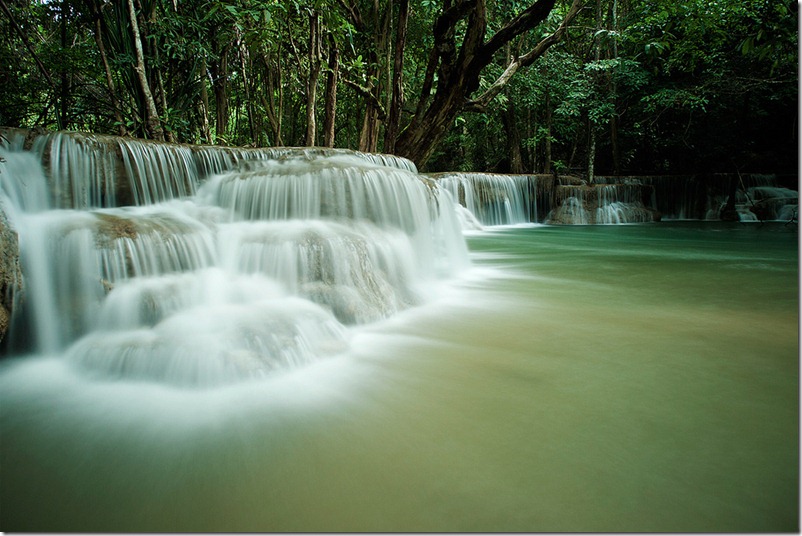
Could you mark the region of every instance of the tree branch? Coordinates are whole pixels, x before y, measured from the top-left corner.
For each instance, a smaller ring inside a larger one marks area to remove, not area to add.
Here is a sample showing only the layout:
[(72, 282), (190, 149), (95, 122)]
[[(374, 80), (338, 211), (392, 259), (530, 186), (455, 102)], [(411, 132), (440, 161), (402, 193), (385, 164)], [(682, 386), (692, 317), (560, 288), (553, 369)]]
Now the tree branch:
[(484, 55), (491, 56), (502, 47), (516, 37), (535, 27), (548, 17), (555, 3), (555, 0), (539, 0), (520, 14), (492, 36), (482, 47), (480, 54)]
[(433, 27), (434, 47), (439, 59), (438, 80), (438, 88), (449, 84), (452, 75), (455, 71), (460, 73), (464, 70), (456, 65), (456, 48), (455, 37), (457, 23), (468, 16), (476, 7), (477, 3), (484, 0), (457, 0), (456, 4), (444, 8), (443, 13), (436, 19)]
[(466, 103), (463, 111), (485, 113), (489, 104), (505, 87), (519, 69), (529, 66), (538, 58), (542, 56), (552, 45), (559, 41), (571, 22), (584, 6), (585, 0), (574, 0), (569, 11), (555, 32), (547, 36), (537, 43), (533, 49), (523, 55), (515, 57), (494, 83), (479, 97)]
[(350, 80), (343, 78), (343, 83), (355, 90), (360, 95), (367, 100), (377, 111), (379, 120), (384, 121), (386, 120), (386, 112), (384, 107), (377, 97), (373, 93), (371, 89), (360, 85)]
[(346, 4), (345, 0), (338, 0), (339, 3), (348, 14), (348, 16), (355, 28), (361, 31), (364, 27), (364, 22), (358, 7), (356, 4), (352, 5)]

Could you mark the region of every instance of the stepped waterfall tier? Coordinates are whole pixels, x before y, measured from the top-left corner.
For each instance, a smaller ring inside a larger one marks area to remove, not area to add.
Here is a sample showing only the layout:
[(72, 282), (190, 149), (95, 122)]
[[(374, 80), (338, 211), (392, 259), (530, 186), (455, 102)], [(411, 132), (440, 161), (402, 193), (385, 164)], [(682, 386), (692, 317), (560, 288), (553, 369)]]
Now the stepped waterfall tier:
[(373, 322), (425, 301), (435, 285), (467, 266), (467, 249), (450, 195), (419, 174), (410, 162), (387, 156), (309, 149), (233, 150), (148, 143), (110, 137), (83, 137), (60, 133), (37, 137), (28, 151), (14, 135), (1, 151), (0, 178), (2, 206), (18, 236), (23, 279), (6, 344), (8, 354), (61, 354), (80, 371), (91, 376), (145, 380), (190, 386), (207, 386), (261, 376), (337, 353), (348, 345), (348, 326)]
[(599, 224), (640, 223), (656, 221), (660, 219), (659, 213), (647, 206), (651, 190), (636, 182), (635, 184), (600, 184), (591, 186), (585, 185), (568, 185), (555, 187), (556, 207), (549, 212), (546, 221), (552, 223)]
[[(719, 174), (692, 176), (599, 176), (590, 184), (577, 176), (534, 174), (515, 175), (488, 173), (448, 172), (429, 175), (442, 188), (448, 190), (460, 205), (459, 213), (464, 229), (479, 229), (486, 226), (513, 225), (535, 223), (570, 225), (647, 223), (664, 220), (715, 220), (728, 219), (746, 222), (765, 221), (790, 221), (796, 218), (798, 207), (798, 192), (785, 186), (792, 182), (786, 177), (782, 186), (777, 176), (754, 174)], [(734, 195), (731, 210), (733, 214), (725, 218), (722, 214), (729, 209), (730, 195)]]
[(481, 225), (493, 226), (537, 222), (537, 190), (538, 180), (536, 176), (477, 173), (441, 173), (433, 175), (439, 186), (449, 191), (467, 211), (466, 226), (476, 226), (472, 221), (471, 216)]

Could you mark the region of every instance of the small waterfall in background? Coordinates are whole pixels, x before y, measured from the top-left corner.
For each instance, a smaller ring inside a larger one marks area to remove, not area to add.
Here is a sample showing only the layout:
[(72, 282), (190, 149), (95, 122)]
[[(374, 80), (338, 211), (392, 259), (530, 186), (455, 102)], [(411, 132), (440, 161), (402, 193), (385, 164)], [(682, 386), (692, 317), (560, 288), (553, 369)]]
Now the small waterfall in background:
[(798, 208), (798, 191), (774, 185), (762, 185), (748, 188), (746, 192), (739, 191), (736, 201), (736, 207), (741, 217), (741, 221), (745, 220), (744, 213), (749, 211), (752, 219), (767, 221), (773, 220), (790, 221), (797, 218)]
[(637, 182), (625, 182), (616, 184), (572, 185), (559, 185), (555, 187), (555, 206), (546, 217), (546, 223), (577, 224), (611, 224), (644, 223), (659, 220), (659, 215), (649, 207), (652, 189)]
[(480, 173), (441, 173), (432, 176), (440, 187), (448, 191), (475, 219), (464, 217), (463, 224), (466, 229), (476, 228), (477, 221), (480, 226), (493, 226), (538, 222), (536, 195), (536, 177), (528, 175), (511, 175)]
[(631, 178), (647, 186), (652, 187), (654, 192), (652, 206), (657, 209), (665, 220), (719, 220), (721, 211), (728, 202), (732, 181), (736, 181), (736, 198), (733, 205), (741, 222), (770, 221), (789, 221), (796, 217), (798, 206), (798, 191), (782, 186), (782, 182), (797, 183), (797, 178), (782, 178), (777, 176), (752, 173), (739, 175), (731, 174), (718, 174), (675, 176), (650, 176)]
[(377, 321), (425, 301), (432, 288), (469, 265), (467, 249), (451, 195), (417, 172), (413, 164), (400, 158), (338, 150), (302, 149), (237, 149), (181, 146), (109, 137), (58, 133), (40, 136), (24, 151), (22, 139), (11, 134), (0, 150), (0, 202), (18, 236), (23, 277), (21, 306), (15, 307), (6, 341), (8, 353), (61, 355), (79, 371), (91, 377), (145, 380), (183, 386), (208, 386), (242, 380), (309, 363), (348, 348), (350, 327)]

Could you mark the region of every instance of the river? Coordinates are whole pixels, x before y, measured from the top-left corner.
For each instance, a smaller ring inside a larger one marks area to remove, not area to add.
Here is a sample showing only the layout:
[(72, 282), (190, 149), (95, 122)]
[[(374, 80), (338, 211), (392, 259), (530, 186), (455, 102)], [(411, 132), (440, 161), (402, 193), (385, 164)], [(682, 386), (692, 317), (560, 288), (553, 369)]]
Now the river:
[(466, 233), (471, 266), (435, 289), (425, 302), (385, 319), (347, 328), (348, 350), (276, 375), (203, 388), (144, 381), (94, 378), (79, 373), (60, 353), (8, 358), (0, 363), (0, 456), (3, 530), (63, 531), (440, 532), (630, 532), (766, 532), (799, 530), (799, 322), (798, 233), (783, 223), (664, 222), (615, 226), (510, 226)]

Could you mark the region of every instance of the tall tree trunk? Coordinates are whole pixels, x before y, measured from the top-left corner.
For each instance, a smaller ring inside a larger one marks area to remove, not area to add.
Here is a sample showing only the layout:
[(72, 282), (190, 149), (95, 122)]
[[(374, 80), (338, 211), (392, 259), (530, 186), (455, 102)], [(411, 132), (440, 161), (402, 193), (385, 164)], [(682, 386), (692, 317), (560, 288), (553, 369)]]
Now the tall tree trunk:
[(339, 49), (333, 35), (329, 33), (329, 46), (328, 69), (325, 100), (324, 139), (324, 146), (329, 147), (334, 147), (335, 139), (335, 128), (337, 93), (337, 87), (339, 75)]
[[(615, 105), (611, 121), (611, 140), (614, 175), (621, 175), (621, 152), (619, 142), (618, 100), (617, 83), (615, 76), (612, 81), (612, 91)], [(617, 33), (618, 27), (617, 0), (613, 0), (611, 8), (612, 30)], [(618, 60), (618, 47), (617, 40), (613, 40), (613, 58)]]
[[(523, 174), (525, 169), (521, 147), (521, 137), (517, 122), (517, 115), (515, 109), (514, 100), (510, 98), (509, 91), (505, 91), (507, 98), (507, 105), (505, 109), (502, 113), (502, 122), (504, 126), (507, 138), (507, 144), (509, 151), (509, 158), (510, 172), (516, 174)], [(507, 42), (506, 49), (506, 54), (509, 61), (513, 60), (515, 56), (520, 55), (520, 45), (513, 56), (511, 44)]]
[(574, 165), (576, 158), (577, 151), (580, 144), (582, 135), (587, 133), (583, 132), (579, 132), (573, 137), (572, 144), (567, 164), (567, 171), (570, 173), (575, 166)]
[[(218, 52), (219, 58), (211, 63), (210, 68), (213, 79), (213, 88), (216, 110), (216, 142), (227, 144), (226, 136), (228, 120), (228, 54), (230, 49), (230, 45), (226, 44)], [(213, 40), (213, 50), (217, 48)]]
[(311, 147), (316, 145), (316, 107), (317, 89), (320, 70), (321, 58), (320, 25), (318, 13), (313, 11), (309, 16), (310, 35), (309, 36), (309, 73), (307, 84), (306, 119), (307, 119), (306, 146)]
[(592, 121), (588, 119), (588, 142), (587, 165), (587, 180), (588, 184), (592, 184), (594, 180), (595, 167), (596, 149), (597, 138), (595, 129)]
[(209, 100), (207, 87), (206, 83), (208, 76), (206, 57), (204, 55), (201, 60), (201, 65), (200, 69), (201, 73), (200, 96), (201, 96), (200, 107), (200, 112), (202, 135), (204, 142), (208, 144), (212, 144), (212, 138), (209, 117)]
[(548, 174), (552, 173), (552, 125), (553, 121), (550, 92), (546, 94), (546, 125), (547, 133), (544, 148), (544, 173)]
[[(168, 118), (168, 111), (167, 94), (164, 87), (163, 78), (161, 73), (161, 69), (157, 69), (155, 73), (158, 90), (158, 100), (157, 102), (162, 111), (161, 117)], [(176, 142), (176, 137), (174, 132), (170, 130), (169, 125), (164, 127), (166, 141)], [(158, 51), (159, 49), (157, 45), (154, 49), (154, 54), (156, 61), (156, 65), (160, 64)]]
[(380, 119), (386, 119), (381, 101), (382, 87), (384, 80), (382, 68), (386, 69), (390, 66), (384, 65), (391, 28), (392, 12), (392, 0), (386, 2), (384, 14), (381, 10), (381, 2), (374, 0), (372, 11), (374, 39), (374, 46), (368, 56), (368, 71), (367, 76), (372, 85), (369, 89), (369, 95), (364, 95), (366, 99), (366, 107), (363, 119), (363, 126), (360, 134), (359, 151), (374, 152), (378, 150)]
[(251, 85), (249, 54), (241, 32), (237, 28), (238, 52), (245, 96), (245, 103), (246, 113), (248, 120), (249, 131), (251, 142), (254, 146), (258, 146), (258, 133), (255, 125), (253, 105), (250, 89)]
[(534, 172), (539, 169), (540, 163), (539, 145), (536, 138), (536, 126), (535, 122), (537, 118), (532, 119), (534, 115), (532, 106), (526, 106), (526, 139), (530, 141), (526, 145), (526, 153), (529, 165), (528, 169)]
[[(591, 185), (594, 181), (597, 135), (597, 126), (588, 113), (587, 123), (588, 127), (587, 175), (587, 181)], [(595, 51), (595, 60), (598, 62), (601, 58), (601, 41), (597, 34), (602, 30), (603, 22), (603, 0), (597, 0), (596, 4), (596, 42), (594, 47)], [(593, 76), (594, 82), (598, 88), (601, 84), (601, 75), (597, 73)]]
[(392, 99), (389, 108), (389, 113), (385, 129), (384, 153), (395, 153), (395, 143), (400, 127), (401, 110), (404, 102), (403, 85), (403, 63), (406, 43), (409, 9), (409, 0), (401, 0), (399, 7), (399, 15), (396, 33), (392, 87)]
[(611, 119), (610, 130), (610, 138), (612, 151), (613, 165), (613, 171), (615, 175), (621, 175), (621, 163), (619, 139), (618, 117), (614, 114)]
[[(360, 151), (367, 152), (376, 152), (378, 147), (379, 121), (379, 108), (382, 104), (379, 102), (380, 90), (379, 83), (372, 87), (368, 88), (365, 97), (366, 104), (358, 147)], [(368, 57), (369, 64), (368, 75), (368, 79), (378, 79), (380, 74), (378, 62), (379, 56), (372, 50)]]
[(376, 152), (378, 147), (378, 132), (379, 128), (378, 111), (372, 103), (368, 102), (366, 105), (366, 110), (363, 119), (363, 123), (360, 135), (359, 150), (365, 152)]
[(433, 85), (434, 77), (437, 68), (439, 57), (437, 50), (434, 46), (430, 52), (425, 73), (424, 80), (421, 91), (413, 118), (407, 128), (412, 129), (418, 128), (418, 124), (423, 115), (425, 109), (430, 100)]
[(516, 115), (513, 102), (510, 98), (508, 101), (506, 110), (502, 114), (502, 119), (507, 137), (507, 142), (510, 152), (510, 172), (514, 174), (521, 174), (525, 172), (525, 168), (521, 150), (521, 138), (517, 123)]
[[(275, 142), (277, 146), (284, 146), (282, 127), (285, 107), (284, 78), (284, 71), (282, 66), (281, 55), (278, 54), (276, 64), (276, 79), (275, 83), (278, 91), (278, 100), (276, 110), (277, 121), (276, 128), (276, 137)], [(270, 96), (272, 104), (274, 98), (272, 92)]]
[(136, 62), (134, 67), (143, 95), (145, 102), (145, 125), (147, 135), (152, 139), (164, 141), (164, 135), (159, 118), (155, 102), (146, 74), (143, 49), (134, 4), (134, 0), (127, 0), (129, 20), (131, 25), (133, 39), (135, 51), (135, 58)]
[[(281, 68), (280, 55), (276, 55), (275, 68), (275, 75), (274, 73), (273, 64), (270, 60), (267, 50), (263, 49), (262, 53), (262, 57), (264, 69), (264, 77), (266, 81), (266, 88), (260, 95), (261, 100), (266, 112), (271, 129), (273, 145), (278, 146), (283, 146), (281, 131), (282, 117), (281, 103), (283, 102), (281, 83)], [(275, 95), (277, 90), (279, 93), (279, 103), (277, 106)]]

